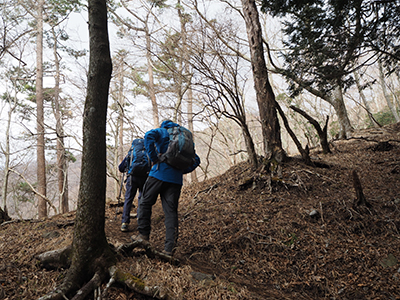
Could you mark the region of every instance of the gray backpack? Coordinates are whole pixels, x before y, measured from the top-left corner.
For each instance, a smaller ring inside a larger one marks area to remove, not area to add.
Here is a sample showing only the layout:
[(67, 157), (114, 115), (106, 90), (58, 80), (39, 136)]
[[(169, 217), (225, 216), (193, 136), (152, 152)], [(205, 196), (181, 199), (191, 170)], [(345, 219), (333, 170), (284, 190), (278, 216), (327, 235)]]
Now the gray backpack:
[(160, 160), (161, 162), (165, 162), (174, 168), (181, 170), (184, 170), (192, 166), (195, 162), (195, 155), (194, 144), (192, 134), (189, 130), (182, 126), (175, 126), (167, 129), (169, 134), (170, 139), (167, 151), (161, 155)]

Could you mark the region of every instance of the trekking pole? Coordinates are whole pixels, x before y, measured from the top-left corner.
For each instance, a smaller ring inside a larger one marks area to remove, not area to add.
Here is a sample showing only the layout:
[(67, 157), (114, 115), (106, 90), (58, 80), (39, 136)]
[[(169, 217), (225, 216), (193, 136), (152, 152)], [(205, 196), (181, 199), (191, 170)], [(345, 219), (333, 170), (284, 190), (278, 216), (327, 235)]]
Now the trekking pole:
[(118, 203), (117, 204), (116, 212), (115, 216), (115, 220), (117, 220), (117, 216), (120, 204), (120, 201), (122, 190), (123, 185), (124, 181), (125, 172), (124, 171), (122, 178), (120, 187), (119, 192), (119, 194), (117, 198)]

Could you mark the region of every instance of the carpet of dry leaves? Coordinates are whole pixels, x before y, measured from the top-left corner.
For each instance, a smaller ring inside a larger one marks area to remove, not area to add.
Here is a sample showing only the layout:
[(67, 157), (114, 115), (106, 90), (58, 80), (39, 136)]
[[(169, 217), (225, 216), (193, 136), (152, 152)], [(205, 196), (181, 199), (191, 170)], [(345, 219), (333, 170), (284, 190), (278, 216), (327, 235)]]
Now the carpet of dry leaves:
[[(238, 164), (220, 176), (183, 188), (180, 205), (180, 238), (175, 257), (182, 262), (177, 266), (147, 256), (143, 250), (135, 250), (133, 257), (121, 257), (118, 266), (144, 280), (149, 286), (162, 286), (172, 299), (400, 299), (400, 123), (383, 128), (358, 131), (352, 139), (331, 142), (332, 154), (322, 155), (316, 148), (311, 155), (316, 167), (307, 166), (295, 159), (284, 164), (281, 176), (272, 180), (262, 167), (255, 172), (245, 163)], [(42, 221), (36, 220), (13, 222), (0, 225), (0, 299), (38, 299), (62, 281), (67, 270), (45, 270), (39, 267), (35, 255), (68, 245), (71, 241), (74, 221), (74, 212)], [(136, 219), (131, 220), (131, 232), (123, 233), (119, 230), (122, 207), (107, 207), (106, 234), (114, 247), (129, 242), (132, 235), (136, 233)], [(163, 212), (158, 202), (153, 211), (153, 230), (150, 241), (156, 249), (162, 250), (164, 238)], [(108, 299), (148, 299), (122, 286), (112, 286)], [(359, 176), (365, 197), (371, 207), (355, 205), (356, 196), (351, 173), (355, 170)]]

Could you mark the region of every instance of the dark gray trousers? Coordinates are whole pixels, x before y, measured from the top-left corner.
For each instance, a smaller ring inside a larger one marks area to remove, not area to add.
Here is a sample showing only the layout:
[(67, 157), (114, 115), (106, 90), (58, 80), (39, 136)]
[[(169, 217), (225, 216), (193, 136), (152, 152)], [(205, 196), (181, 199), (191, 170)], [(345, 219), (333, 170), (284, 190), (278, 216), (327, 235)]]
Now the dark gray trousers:
[(165, 225), (166, 233), (164, 251), (172, 252), (176, 244), (178, 237), (178, 204), (182, 186), (177, 184), (161, 181), (153, 177), (148, 177), (144, 186), (143, 191), (142, 198), (139, 204), (138, 229), (140, 234), (149, 236), (151, 231), (151, 223), (152, 207), (156, 202), (158, 195), (160, 196), (165, 217)]
[(143, 187), (147, 177), (145, 177), (127, 176), (125, 199), (123, 209), (122, 222), (120, 223), (130, 223), (130, 214), (133, 203), (137, 190), (139, 190), (138, 201), (138, 208), (142, 194)]

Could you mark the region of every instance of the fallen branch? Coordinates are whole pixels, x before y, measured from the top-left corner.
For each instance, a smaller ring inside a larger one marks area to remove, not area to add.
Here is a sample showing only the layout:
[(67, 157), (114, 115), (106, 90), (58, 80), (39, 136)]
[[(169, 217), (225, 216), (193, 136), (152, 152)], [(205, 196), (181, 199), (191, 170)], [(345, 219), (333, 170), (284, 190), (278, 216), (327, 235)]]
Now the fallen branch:
[(323, 175), (320, 174), (306, 169), (301, 169), (300, 171), (306, 172), (317, 176), (317, 177), (324, 178), (332, 182), (336, 183), (338, 182), (333, 179), (327, 176)]
[(323, 224), (325, 224), (323, 212), (322, 202), (320, 201), (319, 205), (320, 203), (321, 219)]
[[(207, 193), (207, 194), (211, 192), (211, 191), (214, 187), (218, 186), (218, 183), (217, 183), (213, 185), (212, 186), (197, 192), (195, 196), (194, 195), (193, 199), (196, 199), (199, 194), (202, 193)], [(195, 205), (197, 203), (196, 201)]]

